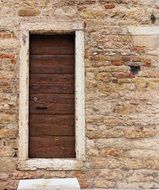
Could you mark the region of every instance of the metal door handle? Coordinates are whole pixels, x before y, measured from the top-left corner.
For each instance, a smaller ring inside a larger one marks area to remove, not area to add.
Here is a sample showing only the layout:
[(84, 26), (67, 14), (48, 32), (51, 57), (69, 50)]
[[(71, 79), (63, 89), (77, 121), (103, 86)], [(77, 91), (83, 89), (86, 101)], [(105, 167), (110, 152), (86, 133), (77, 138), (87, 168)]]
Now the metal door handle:
[(45, 107), (36, 107), (36, 109), (41, 110), (45, 110), (49, 108)]

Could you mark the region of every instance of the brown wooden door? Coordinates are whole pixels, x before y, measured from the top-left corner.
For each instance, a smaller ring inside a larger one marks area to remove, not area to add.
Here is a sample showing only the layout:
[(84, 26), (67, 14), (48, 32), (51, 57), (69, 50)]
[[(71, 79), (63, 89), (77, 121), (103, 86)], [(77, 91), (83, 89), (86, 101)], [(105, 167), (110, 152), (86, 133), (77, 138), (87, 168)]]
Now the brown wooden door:
[(30, 35), (30, 74), (29, 85), (30, 83), (29, 92), (29, 158), (75, 158), (75, 102), (74, 83), (75, 79), (74, 70), (74, 35)]

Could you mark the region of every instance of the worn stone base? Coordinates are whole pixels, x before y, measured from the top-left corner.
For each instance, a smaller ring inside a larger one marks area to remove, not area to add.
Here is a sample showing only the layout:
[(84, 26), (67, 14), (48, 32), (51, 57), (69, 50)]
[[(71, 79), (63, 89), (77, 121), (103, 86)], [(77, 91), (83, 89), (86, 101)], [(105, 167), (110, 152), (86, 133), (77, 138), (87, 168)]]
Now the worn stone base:
[(18, 188), (18, 190), (53, 190), (51, 189), (58, 190), (80, 190), (80, 187), (77, 178), (64, 178), (62, 179), (56, 178), (52, 179), (38, 179), (24, 180), (20, 180)]

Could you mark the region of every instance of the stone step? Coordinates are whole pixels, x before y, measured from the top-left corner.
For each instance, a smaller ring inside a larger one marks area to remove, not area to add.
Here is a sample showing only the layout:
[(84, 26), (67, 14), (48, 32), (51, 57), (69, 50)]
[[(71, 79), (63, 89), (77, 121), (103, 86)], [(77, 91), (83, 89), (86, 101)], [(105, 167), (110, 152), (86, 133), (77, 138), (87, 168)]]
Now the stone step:
[(53, 178), (51, 179), (34, 179), (24, 180), (20, 180), (17, 190), (80, 190), (80, 186), (78, 181), (77, 178)]

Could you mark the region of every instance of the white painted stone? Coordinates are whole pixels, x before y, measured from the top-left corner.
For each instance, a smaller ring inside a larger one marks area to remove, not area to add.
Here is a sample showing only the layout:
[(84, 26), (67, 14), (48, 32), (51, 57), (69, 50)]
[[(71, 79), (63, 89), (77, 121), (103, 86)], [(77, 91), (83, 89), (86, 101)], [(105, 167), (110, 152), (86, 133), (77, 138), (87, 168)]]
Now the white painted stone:
[(83, 166), (83, 162), (75, 159), (46, 159), (40, 158), (42, 159), (35, 158), (37, 159), (28, 159), (24, 161), (20, 161), (19, 164), (19, 168), (23, 170), (31, 170), (42, 169), (46, 168), (44, 169), (55, 170), (72, 170), (81, 169)]
[(76, 156), (78, 160), (84, 160), (85, 158), (85, 78), (84, 59), (84, 32), (82, 31), (76, 31), (76, 36), (75, 41), (76, 47), (75, 54), (75, 115), (76, 119), (75, 121), (76, 137), (75, 135), (76, 141)]
[(51, 179), (36, 179), (24, 180), (20, 180), (17, 190), (80, 190), (80, 187), (77, 178), (62, 178), (64, 179), (58, 178), (53, 178)]
[(30, 31), (36, 33), (50, 32), (68, 32), (73, 31), (82, 30), (84, 29), (84, 25), (83, 22), (78, 22), (62, 21), (56, 21), (52, 22), (48, 22), (42, 23), (44, 22), (30, 23), (22, 22), (21, 25), (21, 30), (24, 31)]
[(140, 3), (144, 5), (159, 5), (159, 1), (157, 0), (140, 0)]
[(130, 26), (129, 25), (128, 30), (131, 35), (159, 35), (159, 26), (147, 26), (149, 27), (145, 26), (137, 26), (139, 27), (134, 26)]

